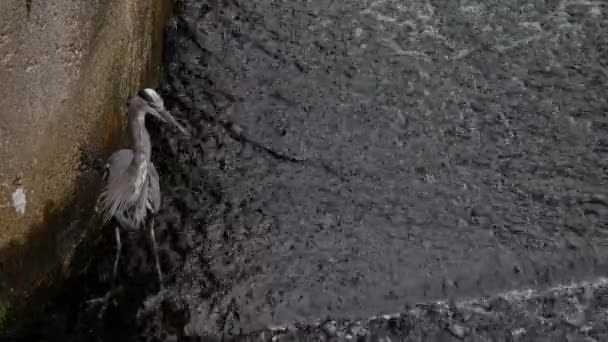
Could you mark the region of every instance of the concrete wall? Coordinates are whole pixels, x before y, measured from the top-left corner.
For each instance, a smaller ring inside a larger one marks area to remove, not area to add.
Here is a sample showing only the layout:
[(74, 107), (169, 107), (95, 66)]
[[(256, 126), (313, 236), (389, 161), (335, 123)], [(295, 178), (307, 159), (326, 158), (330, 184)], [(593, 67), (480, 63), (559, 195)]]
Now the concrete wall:
[[(140, 87), (155, 84), (160, 59), (162, 31), (170, 0), (53, 0), (47, 1), (25, 0), (1, 0), (0, 5), (0, 293), (25, 290), (45, 279), (45, 274), (59, 261), (65, 261), (86, 228), (86, 217), (95, 199), (98, 174), (93, 166), (120, 144), (127, 97)], [(20, 214), (13, 204), (24, 200), (18, 188), (22, 188), (26, 203), (24, 212)]]

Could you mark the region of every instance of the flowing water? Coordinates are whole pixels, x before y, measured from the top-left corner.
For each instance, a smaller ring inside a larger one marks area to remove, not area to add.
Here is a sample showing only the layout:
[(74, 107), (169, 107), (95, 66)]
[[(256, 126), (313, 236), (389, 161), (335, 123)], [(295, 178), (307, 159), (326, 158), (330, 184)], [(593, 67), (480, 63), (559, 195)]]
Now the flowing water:
[[(125, 291), (104, 322), (95, 322), (81, 305), (64, 305), (55, 311), (72, 333), (142, 335), (162, 339), (187, 335), (247, 334), (271, 326), (320, 323), (312, 331), (336, 334), (345, 323), (320, 324), (327, 317), (351, 321), (402, 311), (415, 303), (445, 300), (466, 311), (466, 300), (523, 288), (559, 288), (534, 295), (504, 295), (507, 304), (485, 304), (487, 322), (465, 313), (458, 328), (443, 321), (459, 316), (439, 309), (384, 325), (368, 322), (365, 329), (404, 332), (442, 330), (457, 338), (480, 331), (523, 336), (551, 318), (538, 319), (539, 303), (579, 295), (558, 284), (605, 275), (608, 222), (608, 127), (607, 123), (608, 9), (601, 4), (540, 1), (485, 2), (421, 1), (186, 1), (167, 29), (162, 93), (171, 111), (191, 132), (192, 138), (181, 137), (169, 128), (150, 124), (154, 145), (153, 158), (161, 177), (164, 204), (157, 220), (163, 268), (168, 276), (167, 290), (158, 293), (146, 236), (131, 236), (120, 275)], [(83, 276), (71, 280), (71, 304), (106, 290), (113, 255), (111, 231)], [(594, 282), (596, 305), (586, 304), (599, 318), (604, 282)], [(571, 328), (560, 319), (550, 321)]]

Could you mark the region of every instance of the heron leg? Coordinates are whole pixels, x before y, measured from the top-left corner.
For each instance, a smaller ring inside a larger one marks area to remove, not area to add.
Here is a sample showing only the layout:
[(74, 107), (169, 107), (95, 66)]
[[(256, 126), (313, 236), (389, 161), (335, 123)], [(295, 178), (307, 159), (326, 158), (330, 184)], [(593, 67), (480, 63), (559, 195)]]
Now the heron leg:
[(159, 254), (158, 245), (156, 241), (154, 225), (155, 221), (153, 217), (151, 219), (150, 230), (150, 234), (152, 242), (153, 247), (153, 251), (155, 259), (156, 269), (160, 284), (160, 288), (162, 289), (164, 288), (164, 284), (163, 277), (160, 265)]
[(114, 264), (113, 269), (113, 287), (115, 286), (117, 278), (118, 272), (118, 266), (121, 252), (122, 246), (119, 227), (117, 226), (115, 227), (116, 247), (116, 252)]
[(97, 298), (87, 301), (89, 305), (97, 305), (101, 304), (101, 307), (98, 313), (98, 319), (102, 319), (112, 298), (116, 293), (120, 291), (120, 287), (117, 290), (116, 283), (118, 272), (118, 267), (122, 246), (120, 235), (120, 230), (118, 226), (115, 227), (116, 247), (116, 254), (113, 267), (113, 274), (112, 287), (103, 297)]

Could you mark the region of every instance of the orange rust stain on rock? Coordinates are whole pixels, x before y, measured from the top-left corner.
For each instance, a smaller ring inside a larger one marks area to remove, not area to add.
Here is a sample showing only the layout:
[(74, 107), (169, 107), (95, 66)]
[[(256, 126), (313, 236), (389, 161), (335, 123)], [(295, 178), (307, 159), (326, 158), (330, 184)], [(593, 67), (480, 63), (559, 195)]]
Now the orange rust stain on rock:
[(103, 132), (103, 147), (104, 149), (103, 154), (106, 155), (111, 151), (115, 150), (121, 143), (122, 121), (120, 115), (114, 114), (110, 115), (106, 121)]

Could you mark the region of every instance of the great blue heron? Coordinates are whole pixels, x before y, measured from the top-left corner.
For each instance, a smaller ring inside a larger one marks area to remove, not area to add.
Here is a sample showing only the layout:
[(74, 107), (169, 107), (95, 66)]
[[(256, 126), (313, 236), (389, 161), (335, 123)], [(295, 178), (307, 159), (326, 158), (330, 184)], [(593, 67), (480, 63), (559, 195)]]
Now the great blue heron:
[[(145, 115), (149, 114), (176, 127), (184, 134), (188, 135), (187, 131), (183, 128), (165, 108), (162, 98), (152, 89), (147, 88), (140, 91), (128, 100), (128, 125), (131, 149), (121, 149), (113, 153), (105, 164), (103, 178), (105, 184), (98, 201), (96, 210), (103, 215), (104, 224), (108, 223), (113, 217), (118, 225), (114, 228), (117, 246), (113, 270), (113, 285), (116, 281), (117, 271), (122, 246), (120, 229), (133, 230), (141, 230), (148, 226), (153, 247), (156, 267), (161, 289), (163, 288), (163, 278), (159, 260), (158, 249), (154, 231), (154, 217), (160, 208), (161, 198), (158, 174), (151, 160), (151, 141), (145, 126)], [(110, 293), (104, 297), (106, 302)]]

